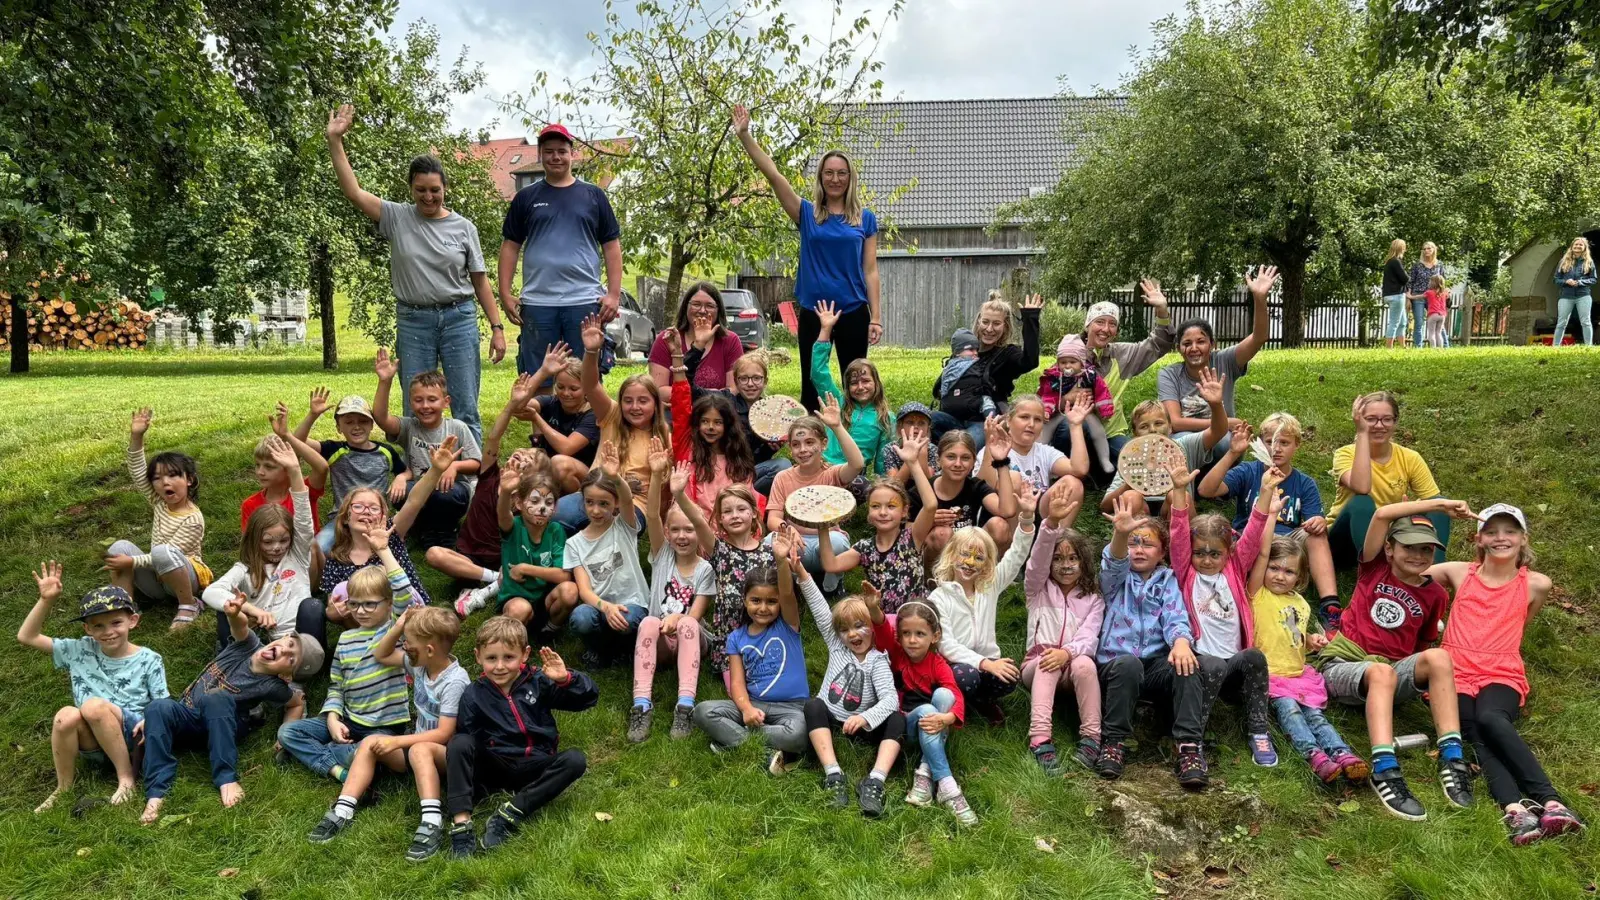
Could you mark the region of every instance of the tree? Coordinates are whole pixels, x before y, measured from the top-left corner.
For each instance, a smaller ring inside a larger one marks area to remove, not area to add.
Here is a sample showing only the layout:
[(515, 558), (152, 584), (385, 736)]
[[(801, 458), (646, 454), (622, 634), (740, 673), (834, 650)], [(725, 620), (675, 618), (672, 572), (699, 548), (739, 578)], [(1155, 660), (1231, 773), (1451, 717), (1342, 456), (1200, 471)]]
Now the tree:
[(1474, 77), (1502, 82), (1526, 94), (1551, 86), (1577, 101), (1592, 99), (1600, 82), (1600, 5), (1584, 0), (1382, 0), (1371, 5), (1377, 38), (1374, 55), (1382, 67), (1421, 64), (1441, 75), (1463, 60), (1474, 61)]
[[(798, 182), (807, 159), (861, 123), (852, 104), (879, 96), (881, 63), (875, 57), (883, 23), (897, 16), (902, 2), (895, 0), (881, 20), (846, 17), (841, 0), (832, 0), (833, 23), (826, 42), (801, 34), (778, 0), (743, 0), (725, 5), (684, 0), (671, 7), (647, 0), (634, 7), (637, 23), (626, 22), (608, 0), (605, 33), (589, 35), (599, 65), (588, 79), (570, 80), (540, 103), (533, 100), (548, 89), (549, 73), (540, 73), (529, 95), (507, 98), (506, 109), (521, 115), (530, 130), (551, 121), (576, 122), (582, 136), (620, 135), (625, 141), (588, 141), (595, 158), (583, 174), (614, 173), (610, 196), (623, 224), (622, 240), (630, 267), (654, 273), (666, 266), (667, 297), (677, 296), (689, 265), (725, 265), (792, 254), (796, 234), (728, 128), (733, 105), (744, 102), (762, 129), (761, 138), (782, 172)], [(662, 311), (650, 310), (659, 323)]]

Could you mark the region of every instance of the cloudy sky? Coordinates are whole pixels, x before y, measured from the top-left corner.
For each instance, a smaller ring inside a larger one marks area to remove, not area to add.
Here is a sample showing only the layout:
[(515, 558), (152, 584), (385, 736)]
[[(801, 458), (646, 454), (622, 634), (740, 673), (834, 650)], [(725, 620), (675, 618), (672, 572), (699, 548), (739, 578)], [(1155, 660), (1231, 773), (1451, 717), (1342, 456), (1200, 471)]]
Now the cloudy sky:
[[(885, 97), (919, 100), (1053, 95), (1065, 86), (1078, 93), (1115, 85), (1128, 69), (1129, 48), (1149, 45), (1151, 21), (1184, 9), (1183, 0), (907, 0), (905, 12), (887, 31), (883, 48)], [(586, 33), (604, 28), (600, 0), (454, 0), (448, 3), (400, 0), (396, 32), (415, 20), (425, 20), (440, 30), (442, 56), (452, 61), (463, 46), (483, 66), (489, 82), (479, 96), (456, 107), (454, 124), (472, 131), (487, 127), (494, 136), (513, 136), (521, 131), (496, 107), (496, 101), (510, 93), (527, 91), (536, 72), (581, 74), (592, 63)], [(817, 38), (825, 37), (830, 6), (825, 0), (790, 0), (791, 14)], [(850, 0), (849, 9), (873, 6)], [(632, 8), (625, 0), (617, 8)]]

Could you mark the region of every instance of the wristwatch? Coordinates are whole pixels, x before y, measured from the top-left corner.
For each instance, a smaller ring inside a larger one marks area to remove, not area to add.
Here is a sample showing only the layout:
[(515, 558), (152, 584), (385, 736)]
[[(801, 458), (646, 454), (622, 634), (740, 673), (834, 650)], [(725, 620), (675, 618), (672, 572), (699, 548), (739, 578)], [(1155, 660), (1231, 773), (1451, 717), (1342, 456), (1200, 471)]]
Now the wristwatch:
[(504, 325), (501, 323), (492, 323), (491, 326), (491, 330), (500, 331), (504, 331)]

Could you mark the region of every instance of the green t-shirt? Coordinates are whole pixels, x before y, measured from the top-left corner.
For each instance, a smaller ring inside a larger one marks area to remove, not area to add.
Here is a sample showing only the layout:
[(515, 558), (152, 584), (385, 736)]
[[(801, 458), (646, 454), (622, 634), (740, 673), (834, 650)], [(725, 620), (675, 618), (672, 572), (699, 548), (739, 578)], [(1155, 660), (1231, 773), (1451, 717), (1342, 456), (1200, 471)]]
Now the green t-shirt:
[(513, 596), (541, 602), (552, 588), (551, 583), (538, 578), (528, 578), (519, 583), (511, 578), (512, 567), (519, 564), (530, 564), (542, 567), (563, 568), (564, 549), (567, 537), (563, 527), (553, 520), (546, 525), (539, 541), (535, 542), (520, 516), (514, 514), (512, 528), (509, 532), (503, 532), (501, 549), (502, 561), (499, 598), (502, 603)]

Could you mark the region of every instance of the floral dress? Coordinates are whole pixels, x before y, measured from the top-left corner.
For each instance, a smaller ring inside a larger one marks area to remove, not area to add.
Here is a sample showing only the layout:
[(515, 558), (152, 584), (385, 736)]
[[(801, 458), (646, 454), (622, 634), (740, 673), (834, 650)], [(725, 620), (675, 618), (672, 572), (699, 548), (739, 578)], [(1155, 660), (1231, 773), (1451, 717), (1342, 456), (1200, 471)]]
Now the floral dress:
[(877, 546), (876, 535), (871, 535), (856, 542), (853, 547), (860, 557), (864, 580), (869, 581), (880, 591), (882, 609), (887, 614), (894, 614), (905, 602), (926, 600), (927, 582), (921, 551), (917, 549), (910, 525), (902, 525), (896, 540), (887, 551), (880, 551)]
[(754, 549), (744, 550), (718, 539), (709, 561), (716, 573), (717, 593), (710, 617), (711, 671), (719, 674), (727, 669), (725, 650), (727, 637), (741, 626), (744, 607), (744, 586), (747, 574), (757, 568), (775, 565), (770, 549), (759, 544)]

